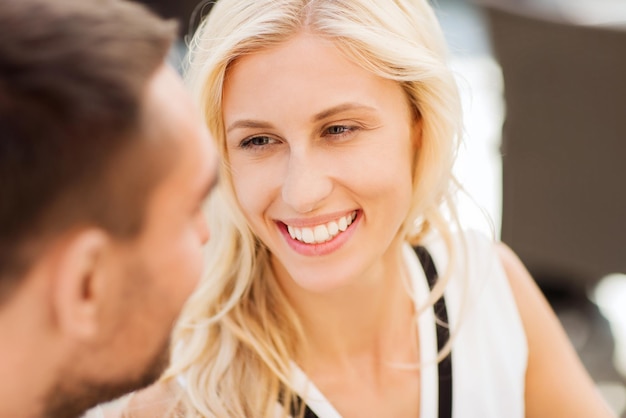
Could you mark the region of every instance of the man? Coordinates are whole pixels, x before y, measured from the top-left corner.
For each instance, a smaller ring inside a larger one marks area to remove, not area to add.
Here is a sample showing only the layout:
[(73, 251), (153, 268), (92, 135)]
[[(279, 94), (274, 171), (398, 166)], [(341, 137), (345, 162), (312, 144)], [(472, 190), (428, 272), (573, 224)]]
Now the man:
[(163, 63), (175, 34), (175, 26), (155, 17), (139, 5), (113, 0), (14, 0), (0, 2), (0, 371), (0, 418), (76, 417), (92, 406), (153, 382), (167, 365), (169, 333), (182, 304), (193, 289), (202, 271), (202, 245), (209, 237), (201, 206), (216, 180), (216, 152), (177, 75)]

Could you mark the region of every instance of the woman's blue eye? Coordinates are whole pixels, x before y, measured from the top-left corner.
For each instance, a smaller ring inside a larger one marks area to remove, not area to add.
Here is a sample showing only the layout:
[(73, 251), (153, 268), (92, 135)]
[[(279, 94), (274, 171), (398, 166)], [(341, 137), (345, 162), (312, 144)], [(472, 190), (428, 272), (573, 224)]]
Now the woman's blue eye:
[(245, 140), (241, 143), (241, 147), (243, 148), (254, 147), (262, 147), (270, 144), (272, 140), (269, 137), (265, 136), (257, 136)]
[(261, 136), (263, 137), (257, 137), (251, 138), (250, 143), (253, 145), (258, 146), (267, 145), (270, 141), (271, 140), (267, 137)]
[(336, 125), (334, 126), (330, 126), (327, 130), (328, 134), (333, 135), (340, 135), (346, 133), (351, 130), (349, 129), (351, 128), (344, 126), (340, 125)]

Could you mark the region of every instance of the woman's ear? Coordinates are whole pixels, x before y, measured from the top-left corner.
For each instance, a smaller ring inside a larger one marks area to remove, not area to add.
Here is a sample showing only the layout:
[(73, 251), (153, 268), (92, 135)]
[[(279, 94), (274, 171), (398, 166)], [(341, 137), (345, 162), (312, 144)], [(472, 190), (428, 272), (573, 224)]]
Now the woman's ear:
[(97, 228), (88, 228), (75, 233), (59, 244), (56, 267), (51, 278), (53, 282), (52, 307), (60, 331), (79, 339), (88, 339), (96, 337), (99, 331), (99, 311), (102, 303), (101, 284), (106, 275), (105, 256), (110, 240), (107, 234)]

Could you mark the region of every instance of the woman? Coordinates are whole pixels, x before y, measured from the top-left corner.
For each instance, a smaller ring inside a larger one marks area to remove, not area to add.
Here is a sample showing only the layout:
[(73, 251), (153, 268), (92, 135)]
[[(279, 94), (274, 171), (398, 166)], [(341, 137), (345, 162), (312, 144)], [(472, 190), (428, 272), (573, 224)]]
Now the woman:
[(461, 131), (461, 111), (455, 81), (446, 65), (443, 37), (430, 6), (423, 0), (219, 0), (192, 40), (188, 79), (223, 155), (222, 184), (210, 203), (212, 239), (208, 251), (208, 275), (186, 307), (175, 334), (172, 368), (159, 385), (135, 397), (126, 411), (139, 416), (242, 417), (314, 416), (323, 417), (601, 417), (610, 415), (550, 309), (519, 260), (505, 247), (455, 226), (452, 167)]

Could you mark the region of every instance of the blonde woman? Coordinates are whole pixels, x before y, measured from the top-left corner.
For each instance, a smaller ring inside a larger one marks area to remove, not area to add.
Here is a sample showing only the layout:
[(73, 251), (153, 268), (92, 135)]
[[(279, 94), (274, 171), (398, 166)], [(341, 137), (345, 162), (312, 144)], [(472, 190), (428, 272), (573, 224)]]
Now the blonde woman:
[(458, 91), (446, 63), (443, 37), (430, 5), (422, 0), (219, 0), (192, 40), (188, 80), (223, 157), (220, 188), (210, 201), (212, 239), (208, 251), (208, 275), (187, 305), (173, 338), (173, 365), (160, 384), (134, 397), (126, 412), (135, 416), (228, 417), (510, 417), (602, 417), (610, 415), (549, 307), (517, 257), (508, 248), (455, 226), (452, 167), (462, 127)]

